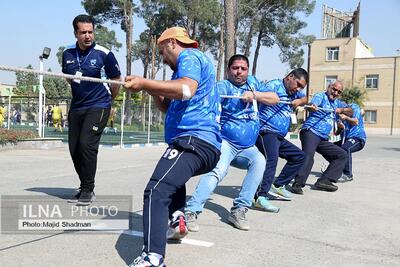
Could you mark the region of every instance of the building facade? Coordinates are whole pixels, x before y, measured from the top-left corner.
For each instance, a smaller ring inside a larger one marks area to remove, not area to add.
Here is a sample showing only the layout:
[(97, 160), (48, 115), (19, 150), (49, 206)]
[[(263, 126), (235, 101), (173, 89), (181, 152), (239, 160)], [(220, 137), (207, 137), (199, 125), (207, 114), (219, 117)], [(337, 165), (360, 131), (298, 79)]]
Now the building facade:
[(364, 116), (366, 131), (373, 134), (385, 134), (400, 135), (400, 56), (386, 57), (374, 57), (369, 47), (357, 37), (347, 37), (345, 38), (321, 39), (315, 40), (309, 47), (309, 62), (310, 82), (308, 88), (308, 93), (310, 97), (315, 93), (325, 90), (329, 84), (336, 80), (341, 80), (347, 88), (356, 86), (366, 91), (367, 99), (364, 103)]

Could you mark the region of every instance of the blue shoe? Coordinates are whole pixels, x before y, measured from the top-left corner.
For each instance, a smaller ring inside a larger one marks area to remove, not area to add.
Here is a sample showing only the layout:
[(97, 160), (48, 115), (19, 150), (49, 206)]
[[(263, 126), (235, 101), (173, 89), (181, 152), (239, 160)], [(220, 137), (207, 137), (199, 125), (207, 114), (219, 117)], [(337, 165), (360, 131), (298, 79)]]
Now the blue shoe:
[(264, 211), (276, 213), (279, 212), (280, 208), (273, 205), (269, 202), (268, 198), (261, 196), (259, 197), (258, 197), (256, 201), (253, 203), (253, 207), (256, 209)]
[(291, 201), (291, 197), (292, 197), (291, 193), (287, 190), (286, 190), (285, 186), (277, 187), (276, 187), (273, 185), (272, 185), (268, 193), (269, 194), (276, 198), (274, 199), (282, 200)]

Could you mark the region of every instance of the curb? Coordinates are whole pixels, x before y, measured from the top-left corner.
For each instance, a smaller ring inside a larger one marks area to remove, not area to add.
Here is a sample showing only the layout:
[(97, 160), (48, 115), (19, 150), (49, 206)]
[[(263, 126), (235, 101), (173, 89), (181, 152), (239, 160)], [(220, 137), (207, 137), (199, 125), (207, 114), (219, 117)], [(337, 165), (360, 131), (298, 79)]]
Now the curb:
[(44, 149), (46, 150), (56, 148), (65, 147), (65, 144), (63, 144), (62, 139), (52, 138), (54, 139), (44, 138), (36, 138), (38, 139), (21, 140), (14, 144), (15, 143), (9, 143), (2, 145), (0, 145), (0, 151), (16, 149)]

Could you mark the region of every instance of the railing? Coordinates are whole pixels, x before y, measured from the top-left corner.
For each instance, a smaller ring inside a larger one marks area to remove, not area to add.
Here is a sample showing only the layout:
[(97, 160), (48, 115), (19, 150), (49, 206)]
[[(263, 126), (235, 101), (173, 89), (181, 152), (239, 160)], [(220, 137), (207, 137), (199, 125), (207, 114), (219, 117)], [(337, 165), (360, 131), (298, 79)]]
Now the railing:
[[(127, 118), (127, 113), (123, 117), (122, 100), (113, 102), (111, 114), (106, 127), (103, 132), (100, 143), (106, 145), (118, 145), (122, 147), (132, 144), (160, 143), (164, 142), (164, 115), (152, 105), (150, 108), (147, 100), (143, 105), (133, 102), (132, 109), (131, 120), (123, 122), (123, 132), (121, 128), (122, 118)], [(39, 105), (37, 97), (28, 97), (12, 96), (10, 103), (10, 123), (8, 126), (8, 105), (9, 97), (0, 97), (0, 107), (4, 111), (2, 127), (13, 129), (30, 130), (36, 133), (38, 132), (38, 115)], [(62, 138), (66, 143), (68, 140), (68, 112), (70, 103), (70, 99), (46, 99), (46, 105), (43, 112), (44, 120), (44, 138)], [(57, 127), (53, 123), (51, 112), (47, 112), (57, 104), (57, 102), (62, 111), (62, 117), (61, 126)]]

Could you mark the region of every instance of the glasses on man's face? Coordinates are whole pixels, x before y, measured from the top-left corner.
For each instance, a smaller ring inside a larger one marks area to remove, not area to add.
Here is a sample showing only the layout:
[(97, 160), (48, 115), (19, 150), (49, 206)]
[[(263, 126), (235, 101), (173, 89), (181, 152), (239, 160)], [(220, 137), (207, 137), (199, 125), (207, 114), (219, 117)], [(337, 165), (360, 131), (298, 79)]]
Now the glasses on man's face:
[(343, 91), (333, 86), (331, 86), (331, 90), (337, 94), (337, 95), (341, 95)]

